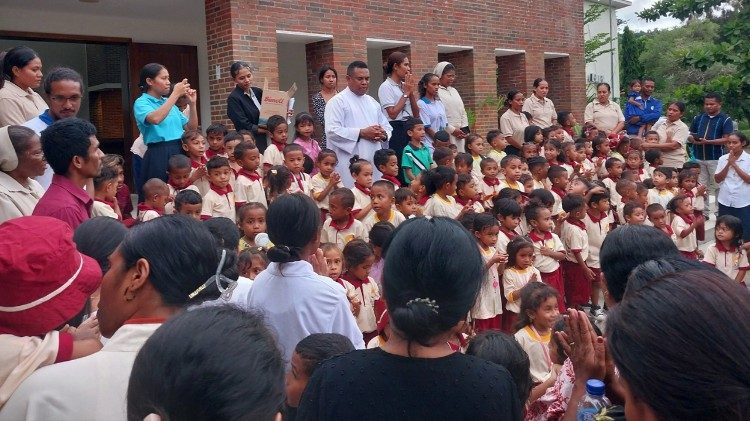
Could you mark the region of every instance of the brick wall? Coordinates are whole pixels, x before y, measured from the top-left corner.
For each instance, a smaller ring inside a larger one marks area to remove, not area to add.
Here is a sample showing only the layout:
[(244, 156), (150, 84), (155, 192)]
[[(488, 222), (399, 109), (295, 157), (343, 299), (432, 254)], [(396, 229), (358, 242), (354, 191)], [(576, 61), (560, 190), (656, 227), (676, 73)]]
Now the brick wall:
[[(559, 111), (572, 110), (574, 105), (572, 101), (570, 79), (571, 75), (570, 60), (568, 57), (562, 57), (558, 58), (545, 59), (545, 67), (544, 76), (551, 88), (547, 96), (555, 103), (555, 108)], [(582, 119), (582, 112), (576, 109), (575, 116)]]
[[(312, 97), (322, 88), (318, 77), (318, 71), (324, 65), (333, 62), (333, 42), (329, 40), (307, 44), (306, 45), (307, 76), (308, 82), (308, 109), (312, 111)], [(315, 134), (317, 139), (321, 139), (322, 129), (316, 122), (316, 130)], [(339, 71), (337, 68), (338, 78), (345, 78), (345, 70)]]
[(104, 142), (108, 139), (123, 139), (124, 135), (123, 128), (122, 91), (118, 89), (104, 90), (90, 93), (90, 120), (97, 129), (97, 137)]
[[(437, 62), (447, 61), (453, 64), (457, 70), (457, 77), (453, 85), (461, 95), (465, 108), (475, 110), (477, 104), (475, 90), (475, 86), (473, 50), (467, 50), (450, 53), (438, 53)], [(428, 69), (431, 72), (435, 69)]]
[[(367, 60), (366, 37), (409, 41), (410, 58), (415, 75), (431, 71), (438, 60), (437, 44), (474, 46), (469, 57), (456, 58), (466, 60), (459, 67), (458, 84), (469, 103), (477, 108), (476, 130), (483, 132), (497, 125), (497, 116), (493, 107), (481, 106), (487, 98), (495, 97), (498, 92), (498, 66), (494, 50), (500, 48), (526, 50), (524, 73), (504, 84), (513, 83), (528, 93), (535, 78), (545, 75), (544, 51), (569, 53), (570, 70), (569, 85), (571, 107), (581, 113), (585, 105), (585, 74), (583, 56), (583, 0), (526, 0), (494, 2), (475, 2), (464, 0), (449, 2), (404, 2), (400, 0), (365, 0), (355, 3), (332, 0), (205, 0), (212, 120), (226, 122), (226, 98), (233, 85), (228, 73), (228, 66), (235, 60), (245, 60), (259, 66), (255, 84), (262, 85), (262, 78), (268, 78), (271, 87), (278, 88), (276, 30), (332, 34), (333, 39), (326, 55), (341, 74), (340, 88), (344, 87), (343, 69), (353, 60)], [(310, 57), (316, 52), (307, 49), (308, 67), (321, 61)], [(213, 70), (217, 64), (222, 68), (222, 77), (217, 81)], [(473, 67), (473, 74), (464, 70)]]

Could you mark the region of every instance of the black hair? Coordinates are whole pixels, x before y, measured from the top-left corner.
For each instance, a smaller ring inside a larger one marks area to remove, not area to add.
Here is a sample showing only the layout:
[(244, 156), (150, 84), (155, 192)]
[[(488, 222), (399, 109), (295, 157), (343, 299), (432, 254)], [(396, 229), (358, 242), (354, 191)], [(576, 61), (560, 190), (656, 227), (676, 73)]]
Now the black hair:
[(268, 237), (274, 245), (268, 251), (269, 261), (281, 263), (296, 261), (307, 257), (301, 255), (303, 249), (315, 239), (320, 227), (320, 211), (317, 206), (309, 196), (300, 194), (281, 195), (269, 205), (266, 218)]
[(380, 221), (375, 223), (369, 232), (369, 240), (373, 247), (382, 247), (390, 238), (392, 234), (395, 229), (394, 225), (387, 221)]
[(365, 159), (361, 159), (358, 155), (354, 155), (350, 160), (349, 170), (351, 174), (355, 175), (359, 175), (359, 173), (363, 170), (365, 166), (371, 166), (372, 164)]
[[(653, 410), (656, 418), (666, 420), (701, 420), (705, 419), (744, 420), (750, 412), (750, 388), (747, 383), (750, 373), (750, 344), (746, 339), (750, 332), (750, 321), (745, 317), (750, 304), (750, 292), (727, 277), (711, 269), (683, 271), (665, 275), (653, 280), (634, 294), (628, 293), (622, 303), (611, 310), (607, 322), (608, 347), (615, 363), (633, 396)], [(732, 319), (732, 325), (719, 328), (717, 324)], [(697, 384), (701, 385), (702, 393), (693, 393)], [(685, 311), (688, 302), (690, 311)], [(669, 382), (660, 381), (669, 377)]]
[(97, 132), (95, 127), (89, 122), (79, 118), (73, 117), (62, 119), (56, 121), (41, 132), (41, 141), (44, 154), (47, 161), (56, 175), (67, 175), (71, 162), (75, 156), (79, 156), (85, 159), (89, 159), (89, 148), (92, 144), (90, 137), (95, 136)]
[(347, 74), (348, 76), (352, 76), (356, 68), (357, 69), (368, 69), (368, 67), (366, 63), (362, 61), (358, 60), (351, 62), (347, 67)]
[(630, 188), (637, 189), (637, 183), (629, 179), (625, 178), (620, 178), (615, 185), (615, 190), (617, 193), (622, 195), (622, 193), (625, 189)]
[(527, 126), (524, 130), (524, 143), (534, 143), (534, 141), (536, 134), (540, 132), (542, 130), (541, 127), (534, 125), (529, 125), (531, 126)]
[(742, 146), (745, 147), (750, 143), (750, 139), (748, 138), (746, 134), (741, 131), (735, 131), (730, 134), (730, 136), (736, 136), (740, 141)]
[(629, 202), (624, 205), (623, 210), (623, 215), (627, 217), (627, 216), (631, 216), (636, 209), (643, 209), (645, 210), (644, 206), (641, 203), (637, 202)]
[[(231, 306), (214, 306), (188, 311), (174, 317), (153, 333), (140, 350), (134, 361), (127, 392), (127, 407), (128, 421), (142, 420), (152, 412), (167, 420), (195, 420), (199, 421), (241, 419), (273, 420), (284, 402), (285, 390), (285, 363), (272, 334), (260, 313), (247, 311)], [(217, 352), (218, 343), (222, 343), (222, 352)]]
[(202, 204), (202, 198), (199, 192), (189, 189), (184, 189), (179, 192), (175, 195), (174, 202), (174, 209), (177, 211), (181, 210), (182, 206), (185, 204), (189, 204), (193, 205)]
[(420, 98), (426, 96), (426, 91), (427, 85), (433, 77), (439, 78), (436, 74), (432, 73), (426, 73), (421, 79), (418, 83), (418, 90)]
[(722, 96), (717, 92), (709, 92), (703, 95), (704, 102), (707, 99), (714, 99), (717, 103), (722, 103)]
[(535, 311), (548, 299), (553, 297), (560, 299), (558, 291), (546, 283), (540, 282), (529, 282), (519, 291), (520, 295), (520, 309), (518, 314), (518, 318), (514, 326), (514, 330), (519, 330), (533, 323), (533, 319), (528, 314), (529, 311)]
[(244, 140), (244, 139), (243, 135), (238, 132), (233, 130), (234, 131), (228, 131), (224, 136), (224, 144), (225, 144), (232, 141), (239, 141), (241, 144)]
[(592, 148), (595, 155), (599, 153), (600, 146), (605, 145), (609, 145), (609, 140), (606, 138), (600, 137), (596, 137), (592, 142)]
[(404, 130), (407, 132), (412, 130), (418, 125), (424, 125), (423, 121), (421, 119), (413, 117), (409, 116), (411, 117), (407, 117), (404, 121)]
[(601, 193), (597, 193), (591, 194), (588, 201), (588, 205), (597, 204), (606, 199), (610, 199), (610, 195), (608, 191), (609, 190), (605, 188), (605, 192)]
[(256, 145), (254, 143), (246, 142), (239, 142), (241, 143), (237, 145), (234, 150), (234, 156), (236, 160), (242, 160), (244, 155), (246, 152), (251, 150), (258, 149)]
[(424, 173), (425, 176), (422, 179), (426, 189), (427, 196), (431, 196), (447, 184), (451, 183), (455, 180), (456, 174), (455, 170), (452, 168), (444, 166), (438, 166), (438, 167), (431, 169)]
[(346, 244), (342, 252), (346, 270), (349, 270), (363, 263), (368, 258), (374, 255), (373, 247), (368, 243), (361, 239), (353, 239)]
[(646, 208), (646, 212), (648, 216), (649, 216), (656, 212), (661, 211), (665, 211), (665, 208), (659, 203), (651, 203), (653, 204), (649, 204)]
[(313, 118), (311, 114), (303, 111), (304, 112), (297, 113), (295, 117), (295, 124), (294, 122), (295, 131), (298, 126), (303, 122), (308, 122), (312, 124), (314, 126), (315, 123)]
[(671, 179), (673, 175), (674, 171), (671, 167), (662, 166), (655, 169), (656, 170), (653, 171), (662, 173), (667, 179)]
[(225, 217), (214, 217), (203, 221), (204, 226), (206, 226), (214, 237), (218, 246), (226, 249), (235, 250), (239, 247), (240, 233), (237, 227), (237, 224), (230, 219)]
[(36, 132), (28, 127), (17, 125), (10, 125), (8, 128), (8, 136), (15, 152), (19, 157), (27, 151), (31, 146), (31, 139), (36, 136)]
[[(441, 129), (436, 131), (434, 136), (434, 140), (437, 142), (449, 142), (450, 140), (450, 136), (447, 131)], [(455, 145), (451, 144), (450, 143), (449, 147), (455, 147)]]
[(180, 141), (181, 139), (181, 144), (186, 145), (192, 140), (197, 138), (200, 137), (204, 137), (203, 133), (202, 133), (198, 130), (185, 130), (181, 136)]
[(692, 161), (688, 161), (684, 163), (682, 169), (698, 169), (700, 168), (700, 164), (698, 162)]
[[(144, 259), (150, 263), (149, 281), (159, 294), (166, 305), (181, 306), (189, 302), (189, 295), (216, 273), (220, 257), (215, 239), (207, 227), (194, 219), (181, 215), (166, 215), (142, 224), (138, 224), (131, 228), (119, 247), (126, 269), (132, 268), (139, 259)], [(180, 253), (172, 253), (176, 244), (180, 245)]]
[(443, 147), (439, 147), (434, 149), (433, 156), (433, 161), (436, 163), (449, 158), (453, 159), (453, 152), (448, 148)]
[(276, 165), (267, 171), (264, 177), (264, 183), (266, 187), (266, 196), (274, 198), (285, 193), (291, 185), (291, 180), (292, 174), (284, 165)]
[(683, 181), (689, 178), (694, 178), (695, 180), (696, 176), (693, 173), (688, 170), (690, 169), (682, 169), (678, 174), (678, 181), (679, 185), (681, 185)]
[(498, 200), (506, 198), (515, 200), (522, 196), (521, 192), (515, 189), (509, 187), (505, 187), (498, 192), (498, 195), (492, 200)]
[(395, 185), (391, 182), (387, 180), (381, 180), (383, 179), (375, 181), (372, 185), (372, 190), (376, 187), (380, 187), (385, 188), (387, 192), (391, 198), (395, 197)]
[(206, 130), (206, 134), (215, 133), (219, 133), (223, 135), (221, 136), (225, 136), (228, 132), (228, 130), (226, 126), (220, 123), (216, 123), (209, 125), (207, 129)]
[(569, 213), (584, 206), (585, 206), (585, 200), (583, 196), (576, 194), (566, 194), (562, 199), (562, 207), (565, 212)]
[(343, 355), (355, 350), (355, 347), (347, 337), (337, 333), (313, 333), (300, 341), (296, 346), (294, 351), (300, 358), (303, 362), (303, 372), (307, 377), (311, 377), (314, 372), (327, 360), (336, 356)]
[(114, 180), (118, 179), (118, 171), (113, 167), (106, 166), (102, 166), (101, 170), (98, 176), (94, 177), (93, 180), (94, 189), (97, 190), (105, 183)]
[(391, 149), (380, 149), (375, 152), (373, 158), (373, 163), (375, 167), (379, 169), (382, 166), (387, 165), (388, 162), (391, 156), (397, 156), (396, 152)]
[(251, 266), (253, 258), (259, 258), (263, 263), (266, 267), (268, 265), (269, 261), (266, 251), (263, 247), (256, 246), (254, 247), (249, 247), (243, 250), (239, 254), (237, 264), (237, 268), (240, 273), (248, 266)]
[(110, 266), (108, 258), (120, 244), (128, 232), (128, 230), (121, 222), (114, 218), (103, 216), (88, 219), (75, 229), (73, 236), (73, 240), (79, 252), (92, 258), (97, 261), (103, 273), (105, 273), (109, 270)]
[(552, 165), (549, 169), (547, 174), (550, 181), (552, 181), (556, 178), (558, 178), (562, 176), (566, 176), (567, 172), (567, 171), (564, 167), (556, 165)]
[(249, 202), (242, 205), (238, 210), (237, 222), (242, 222), (246, 217), (250, 210), (259, 209), (263, 210), (264, 214), (267, 213), (267, 207), (261, 203), (257, 202)]
[(417, 199), (415, 194), (410, 188), (406, 187), (402, 187), (397, 190), (396, 191), (394, 196), (395, 198), (395, 203), (399, 205), (401, 204), (409, 198), (413, 198)]
[(482, 170), (486, 169), (487, 166), (494, 163), (495, 164), (497, 164), (497, 161), (494, 159), (489, 157), (485, 157), (480, 160), (480, 169)]
[(54, 82), (63, 81), (71, 81), (79, 84), (79, 87), (82, 94), (84, 89), (82, 78), (78, 72), (70, 68), (64, 67), (57, 67), (48, 72), (43, 81), (43, 89), (47, 96), (51, 96), (52, 85)]
[(507, 369), (514, 381), (518, 392), (518, 396), (522, 406), (526, 404), (533, 385), (533, 380), (530, 374), (530, 361), (528, 355), (518, 343), (513, 336), (507, 334), (496, 330), (489, 330), (477, 334), (469, 343), (466, 350), (466, 354), (475, 356), (502, 366)]
[(541, 205), (548, 208), (553, 206), (555, 202), (554, 197), (550, 191), (542, 188), (534, 189), (529, 195), (529, 202), (536, 202)]
[(532, 157), (527, 160), (527, 164), (529, 168), (529, 171), (533, 172), (536, 168), (541, 167), (547, 164), (547, 160), (544, 157), (540, 156), (534, 156), (536, 157)]
[(473, 232), (474, 228), (474, 221), (476, 217), (477, 214), (474, 212), (466, 212), (458, 219), (459, 223), (467, 230), (471, 232)]
[(283, 125), (287, 125), (287, 123), (286, 118), (279, 115), (273, 115), (268, 118), (266, 125), (267, 125), (267, 130), (269, 133), (273, 133), (277, 127), (281, 126), (283, 123)]
[(506, 216), (520, 217), (523, 210), (516, 200), (508, 198), (501, 198), (503, 199), (493, 200), (492, 214), (497, 218), (500, 217), (508, 217)]
[(540, 214), (543, 209), (548, 209), (544, 204), (539, 201), (535, 200), (534, 201), (530, 201), (527, 205), (524, 210), (524, 215), (529, 225), (532, 221), (536, 221)]
[(292, 152), (302, 152), (304, 156), (304, 151), (302, 147), (298, 144), (294, 143), (290, 143), (285, 145), (282, 152), (285, 157), (286, 157), (286, 155)]
[(661, 158), (662, 154), (660, 150), (654, 149), (648, 149), (650, 150), (646, 150), (644, 154), (644, 158), (648, 163), (653, 165), (656, 161), (657, 159)]
[(459, 190), (463, 188), (474, 180), (473, 176), (469, 174), (458, 174), (457, 179), (457, 190)]
[(730, 244), (735, 247), (740, 247), (743, 243), (743, 230), (742, 221), (738, 218), (734, 216), (730, 215), (722, 215), (717, 218), (716, 223), (716, 228), (721, 224), (725, 225), (728, 229), (732, 231), (733, 233), (732, 239), (730, 240)]
[(501, 137), (501, 131), (497, 129), (492, 129), (494, 130), (489, 130), (486, 135), (485, 138), (486, 141), (491, 144), (494, 139)]
[(460, 164), (468, 165), (467, 166), (471, 167), (473, 164), (473, 160), (472, 156), (468, 153), (464, 152), (460, 152), (455, 156), (454, 160), (454, 164), (457, 168)]
[(12, 72), (13, 67), (17, 67), (20, 69), (28, 65), (30, 62), (39, 57), (37, 53), (29, 47), (23, 46), (16, 46), (5, 52), (0, 57), (2, 72), (2, 77), (0, 77), (0, 88), (3, 88), (5, 80), (12, 81), (14, 77)]
[(569, 111), (561, 111), (557, 113), (557, 120), (558, 124), (563, 125), (568, 119), (572, 113)]
[(178, 155), (173, 155), (169, 158), (168, 162), (167, 171), (170, 172), (174, 170), (181, 169), (191, 168), (191, 164), (190, 159), (186, 155), (180, 154), (176, 154)]
[(387, 59), (386, 65), (384, 67), (384, 74), (388, 76), (392, 75), (393, 68), (397, 65), (402, 63), (409, 57), (406, 53), (399, 51), (395, 51), (390, 53)]
[(621, 163), (623, 162), (619, 159), (614, 157), (609, 157), (605, 162), (605, 169), (609, 170), (610, 169), (617, 163)]
[(506, 107), (510, 107), (510, 105), (516, 95), (520, 93), (522, 94), (522, 92), (518, 90), (514, 89), (511, 89), (507, 94), (505, 99), (504, 104)]
[(517, 236), (508, 243), (507, 248), (508, 261), (505, 267), (512, 267), (516, 265), (516, 256), (519, 251), (525, 248), (529, 248), (533, 249), (533, 244), (526, 238), (521, 236)]
[(346, 208), (350, 208), (354, 206), (355, 202), (355, 198), (353, 192), (349, 189), (343, 187), (341, 188), (337, 188), (332, 191), (329, 195), (329, 199), (336, 197), (340, 197), (342, 206)]
[(326, 157), (334, 157), (338, 162), (338, 157), (334, 151), (330, 149), (324, 148), (319, 153), (317, 157), (317, 162), (319, 163), (323, 161)]
[(717, 269), (697, 260), (688, 259), (680, 255), (678, 256), (670, 256), (647, 261), (635, 267), (628, 277), (627, 286), (623, 299), (635, 294), (651, 283), (655, 280), (665, 275), (683, 272), (693, 270), (708, 270), (720, 273)]
[(674, 196), (667, 204), (666, 209), (675, 214), (677, 214), (677, 209), (680, 204), (686, 200), (690, 200), (687, 196), (683, 194), (681, 194)]
[(499, 226), (498, 220), (489, 213), (478, 213), (475, 217), (473, 223), (473, 232), (480, 232), (486, 228), (490, 227)]
[(230, 76), (234, 79), (242, 68), (247, 69), (252, 73), (252, 69), (249, 63), (242, 61), (236, 61), (231, 64), (230, 69)]
[(318, 80), (321, 84), (322, 83), (326, 72), (330, 71), (329, 70), (333, 72), (337, 79), (338, 79), (338, 75), (336, 70), (332, 66), (325, 64), (319, 69), (317, 74), (318, 76)]
[(512, 161), (517, 160), (521, 162), (523, 162), (522, 158), (516, 155), (510, 154), (502, 158), (502, 159), (499, 164), (501, 168), (506, 168)]
[[(394, 334), (402, 337), (410, 344), (416, 342), (424, 346), (431, 346), (437, 336), (451, 329), (464, 318), (475, 302), (481, 286), (483, 270), (482, 259), (473, 236), (456, 221), (441, 217), (429, 218), (415, 218), (400, 224), (384, 248), (385, 260), (383, 275), (383, 289)], [(392, 247), (396, 252), (388, 252)], [(463, 250), (459, 255), (455, 250)], [(410, 355), (410, 345), (407, 350)]]
[[(672, 240), (656, 228), (644, 225), (623, 225), (610, 232), (605, 238), (600, 251), (600, 259), (602, 271), (607, 284), (607, 289), (614, 300), (618, 302), (622, 299), (627, 283), (628, 276), (635, 267), (648, 260), (679, 255), (679, 251)], [(647, 213), (652, 213), (649, 211), (650, 205), (647, 209)]]
[(147, 92), (149, 87), (146, 79), (153, 79), (166, 67), (161, 64), (157, 63), (149, 63), (144, 65), (140, 72), (139, 83), (139, 87), (142, 92)]
[(217, 155), (212, 157), (207, 161), (206, 166), (206, 170), (209, 172), (213, 170), (218, 169), (224, 167), (230, 167), (229, 159), (222, 156)]

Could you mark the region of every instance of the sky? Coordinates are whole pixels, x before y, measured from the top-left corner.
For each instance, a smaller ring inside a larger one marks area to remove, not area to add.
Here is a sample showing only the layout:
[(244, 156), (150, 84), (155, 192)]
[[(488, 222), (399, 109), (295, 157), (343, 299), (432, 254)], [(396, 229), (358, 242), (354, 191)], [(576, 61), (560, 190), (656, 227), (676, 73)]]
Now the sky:
[(617, 10), (617, 18), (627, 21), (626, 23), (633, 31), (644, 31), (656, 29), (665, 29), (677, 26), (681, 24), (679, 20), (671, 18), (662, 18), (653, 22), (648, 22), (637, 17), (636, 13), (647, 8), (657, 1), (655, 0), (633, 0), (631, 6)]

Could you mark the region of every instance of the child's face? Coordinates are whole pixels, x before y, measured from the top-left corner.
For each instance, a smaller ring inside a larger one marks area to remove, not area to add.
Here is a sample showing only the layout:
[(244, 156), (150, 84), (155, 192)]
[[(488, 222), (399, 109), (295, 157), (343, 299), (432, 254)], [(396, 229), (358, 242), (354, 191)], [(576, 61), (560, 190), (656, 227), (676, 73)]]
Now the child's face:
[(336, 279), (340, 278), (342, 270), (343, 263), (342, 262), (342, 254), (337, 248), (333, 248), (324, 253), (324, 258), (325, 258), (329, 273), (329, 277), (335, 280)]
[(693, 212), (693, 207), (690, 200), (688, 199), (684, 199), (677, 205), (676, 212), (677, 214), (684, 215), (692, 214)]
[(531, 226), (537, 230), (541, 232), (549, 232), (553, 230), (551, 214), (550, 210), (544, 208), (540, 210), (536, 219), (530, 222)]
[(423, 196), (425, 192), (425, 187), (422, 183), (421, 181), (421, 177), (418, 177), (413, 180), (409, 186), (409, 187), (412, 191), (418, 198)]
[(641, 87), (640, 83), (635, 83), (631, 85), (631, 91), (640, 93), (639, 92), (641, 91)]
[(623, 171), (623, 167), (622, 162), (617, 161), (608, 170), (609, 176), (614, 179), (617, 179), (621, 177)]
[(258, 149), (254, 148), (245, 151), (242, 157), (238, 162), (242, 168), (248, 171), (256, 171), (260, 164), (260, 154)]
[(210, 183), (220, 188), (226, 187), (229, 183), (230, 179), (230, 175), (232, 172), (231, 167), (227, 166), (216, 168), (208, 171), (208, 176)]
[(486, 248), (493, 246), (497, 243), (497, 239), (499, 231), (499, 225), (494, 225), (492, 226), (486, 227), (479, 231), (475, 231), (475, 235), (481, 245)]
[(171, 202), (171, 197), (170, 197), (168, 188), (164, 188), (161, 192), (153, 197), (151, 206), (160, 211), (163, 211), (167, 203)]
[(117, 175), (117, 188), (119, 188), (124, 185), (124, 170), (122, 166), (120, 165), (115, 166), (115, 167)]
[(625, 156), (630, 150), (630, 146), (629, 142), (620, 142), (617, 147), (617, 151), (622, 155)]
[(689, 171), (694, 178), (695, 176), (696, 180), (698, 180), (701, 172), (700, 169), (701, 168), (690, 168)]
[(209, 148), (214, 151), (221, 151), (224, 145), (224, 137), (222, 133), (215, 133), (207, 133), (207, 139)]
[(685, 190), (691, 190), (696, 187), (697, 183), (697, 180), (693, 177), (692, 176), (683, 179), (681, 187)]
[(536, 180), (542, 180), (548, 177), (548, 171), (550, 167), (549, 164), (546, 163), (543, 165), (536, 166), (532, 174)]
[(530, 178), (526, 180), (523, 185), (524, 187), (524, 191), (527, 193), (531, 193), (534, 189), (534, 180)]
[(274, 143), (281, 144), (286, 144), (288, 137), (288, 125), (285, 123), (281, 123), (280, 125), (276, 126), (274, 130), (271, 134), (272, 140)]
[(643, 207), (638, 207), (634, 209), (630, 215), (625, 215), (625, 219), (627, 224), (634, 225), (638, 225), (643, 224), (646, 218), (646, 213)]
[(675, 173), (673, 173), (671, 178), (669, 180), (669, 186), (670, 188), (674, 188), (677, 187), (679, 183), (677, 174)]
[(109, 201), (113, 201), (116, 200), (117, 188), (118, 186), (116, 178), (105, 183), (101, 191), (102, 191), (104, 198)]
[(730, 242), (734, 240), (734, 233), (727, 225), (723, 223), (719, 223), (715, 229), (715, 235), (717, 242)]
[(255, 140), (252, 135), (245, 133), (242, 134), (243, 138), (243, 142), (248, 142), (254, 144), (255, 144)]
[(393, 177), (397, 177), (399, 169), (398, 163), (398, 159), (396, 155), (388, 156), (388, 160), (385, 165), (381, 165), (379, 169), (384, 175), (388, 175)]
[(475, 138), (472, 142), (467, 145), (467, 148), (469, 151), (473, 156), (480, 155), (483, 153), (484, 149), (483, 145), (484, 141), (482, 138)]
[(492, 141), (492, 146), (496, 151), (501, 152), (507, 147), (507, 140), (501, 135), (497, 135)]
[(363, 164), (360, 170), (359, 174), (351, 174), (354, 179), (354, 182), (362, 187), (366, 187), (368, 188), (372, 186), (373, 168), (370, 164)]
[(634, 154), (629, 154), (626, 160), (628, 169), (638, 170), (640, 169), (642, 161), (640, 155)]
[(498, 215), (498, 219), (500, 223), (506, 230), (511, 231), (515, 230), (519, 226), (520, 222), (520, 216), (508, 215), (504, 216), (502, 215)]
[(482, 174), (487, 177), (492, 178), (496, 178), (498, 174), (499, 170), (498, 165), (496, 162), (490, 162), (485, 165), (483, 171), (482, 169)]
[(573, 145), (569, 145), (564, 148), (564, 153), (567, 161), (570, 162), (575, 162), (578, 154), (577, 153), (574, 146)]
[(575, 162), (582, 163), (586, 158), (585, 150), (583, 149), (576, 149), (574, 158)]
[(327, 156), (320, 160), (317, 164), (319, 171), (323, 177), (327, 178), (331, 176), (335, 169), (336, 168), (337, 160), (334, 156)]
[(371, 198), (372, 209), (379, 215), (385, 215), (389, 214), (392, 207), (394, 203), (394, 198), (387, 188), (383, 186), (374, 186), (371, 190), (370, 198)]
[(312, 122), (308, 121), (302, 121), (296, 125), (295, 130), (296, 128), (296, 134), (300, 137), (307, 139), (311, 137), (314, 132), (314, 126)]
[(599, 146), (599, 155), (602, 156), (608, 156), (611, 151), (611, 149), (608, 142), (605, 141), (605, 142), (600, 145)]
[(254, 241), (256, 235), (266, 231), (266, 212), (262, 209), (255, 208), (250, 210), (245, 214), (243, 219), (240, 221), (239, 226), (245, 237)]
[(638, 197), (637, 191), (635, 187), (633, 186), (627, 186), (622, 189), (621, 197), (623, 202), (636, 201), (637, 201)]
[(541, 303), (541, 305), (535, 310), (528, 310), (530, 311), (529, 315), (535, 328), (537, 329), (546, 330), (551, 328), (556, 321), (559, 315), (559, 310), (556, 297), (550, 297)]
[(239, 138), (235, 140), (231, 140), (224, 143), (224, 148), (230, 162), (235, 162), (234, 151), (235, 148), (240, 142)]
[(517, 252), (515, 261), (517, 266), (522, 269), (528, 268), (533, 264), (534, 258), (534, 247), (523, 247)]
[(178, 210), (177, 208), (175, 213), (188, 216), (199, 221), (201, 220), (201, 215), (202, 205), (201, 203), (195, 204), (183, 203)]
[(658, 134), (648, 134), (647, 136), (646, 134), (645, 142), (648, 143), (653, 143), (658, 144), (659, 142), (659, 138)]
[(413, 197), (408, 197), (399, 204), (396, 204), (396, 208), (407, 218), (412, 215), (416, 214), (417, 210), (417, 200)]
[(446, 157), (441, 160), (435, 163), (439, 166), (444, 166), (452, 168), (454, 168), (454, 161), (452, 156), (448, 156), (450, 157)]
[(469, 174), (472, 169), (472, 165), (461, 162), (458, 162), (455, 167), (457, 174)]
[(648, 198), (648, 189), (644, 189), (640, 191), (637, 191), (637, 201), (644, 206), (647, 206)]
[(593, 155), (593, 147), (591, 142), (587, 141), (584, 145), (585, 145), (584, 151), (587, 158), (591, 158)]
[(445, 183), (442, 187), (441, 186), (440, 192), (447, 196), (451, 196), (455, 195), (457, 182), (457, 176), (455, 176), (452, 182)]
[(666, 187), (667, 185), (667, 179), (665, 175), (659, 171), (654, 171), (653, 173), (652, 180), (655, 188), (661, 189)]
[(342, 198), (339, 196), (330, 197), (329, 204), (329, 214), (332, 220), (338, 222), (346, 220), (350, 217), (352, 209), (351, 207), (344, 207), (342, 203)]
[(415, 144), (420, 144), (425, 134), (425, 130), (424, 125), (418, 124), (413, 127), (412, 129), (407, 131), (407, 135), (410, 137), (410, 141)]
[(371, 255), (365, 259), (362, 263), (351, 268), (347, 268), (347, 272), (356, 278), (362, 280), (367, 278), (373, 265), (375, 262), (375, 256)]
[(569, 180), (567, 174), (567, 170), (563, 175), (556, 177), (555, 177), (551, 180), (553, 188), (554, 187), (560, 190), (567, 190), (567, 187), (569, 183)]
[(290, 151), (284, 155), (284, 163), (287, 168), (295, 175), (299, 174), (303, 171), (304, 165), (304, 154), (302, 151), (294, 150)]
[(506, 166), (503, 168), (503, 172), (507, 180), (516, 181), (520, 178), (523, 173), (522, 162), (518, 159), (512, 159), (506, 162)]
[(544, 156), (546, 160), (551, 162), (557, 160), (559, 153), (558, 149), (554, 146), (548, 143), (544, 148)]
[(535, 135), (533, 140), (535, 144), (539, 144), (543, 142), (544, 138), (543, 134), (541, 130), (539, 130)]
[(467, 199), (475, 200), (479, 194), (477, 188), (476, 184), (473, 179), (460, 188), (457, 192), (459, 197)]
[(300, 355), (294, 352), (291, 358), (291, 369), (286, 373), (285, 380), (286, 393), (288, 406), (295, 408), (299, 406), (300, 400), (303, 392), (309, 380), (309, 377), (305, 371), (305, 364)]
[(538, 156), (538, 148), (536, 144), (523, 144), (522, 154), (525, 159), (528, 159), (532, 157)]
[(262, 272), (267, 266), (264, 260), (259, 256), (253, 256), (250, 261), (250, 265), (245, 266), (241, 271), (241, 275), (253, 281), (261, 271)]
[(656, 228), (663, 229), (666, 225), (666, 212), (660, 209), (648, 215), (649, 219)]
[(575, 194), (583, 196), (587, 193), (588, 189), (587, 185), (580, 179), (576, 178), (568, 183), (566, 190), (566, 194)]
[(597, 202), (591, 203), (591, 208), (596, 211), (600, 213), (604, 213), (610, 210), (610, 201), (608, 198), (604, 198)]
[(182, 189), (186, 188), (189, 184), (191, 169), (189, 166), (184, 168), (174, 168), (168, 172), (169, 178), (172, 184), (176, 186), (177, 188)]
[(557, 129), (550, 132), (549, 137), (550, 139), (554, 140), (563, 141), (564, 139), (563, 129)]
[(204, 136), (197, 136), (187, 142), (187, 144), (182, 143), (182, 148), (188, 155), (191, 159), (197, 160), (204, 156), (206, 147), (206, 142)]

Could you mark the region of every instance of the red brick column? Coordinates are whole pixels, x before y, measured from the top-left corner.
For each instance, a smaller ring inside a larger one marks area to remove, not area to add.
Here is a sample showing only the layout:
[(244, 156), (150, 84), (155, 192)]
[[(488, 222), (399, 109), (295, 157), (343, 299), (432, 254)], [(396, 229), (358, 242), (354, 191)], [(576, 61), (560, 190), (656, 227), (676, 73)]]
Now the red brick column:
[(561, 57), (557, 58), (545, 59), (545, 78), (550, 86), (550, 90), (548, 96), (554, 103), (557, 111), (572, 110), (571, 81), (570, 61), (569, 57)]

